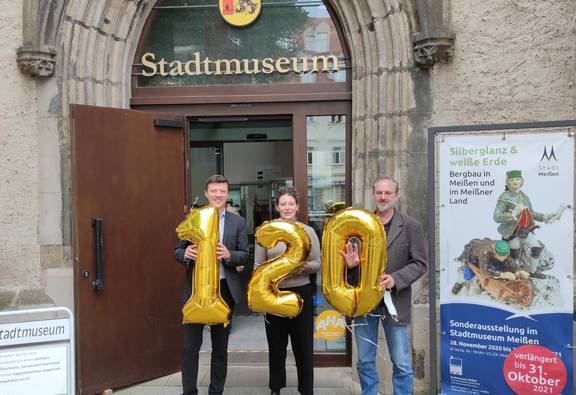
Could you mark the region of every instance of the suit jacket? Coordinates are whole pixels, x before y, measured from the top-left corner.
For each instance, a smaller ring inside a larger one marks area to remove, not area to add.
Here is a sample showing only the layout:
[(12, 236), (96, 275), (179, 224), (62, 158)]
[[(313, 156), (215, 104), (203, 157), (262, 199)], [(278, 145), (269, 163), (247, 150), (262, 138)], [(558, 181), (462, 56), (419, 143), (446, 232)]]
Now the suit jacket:
[[(249, 250), (245, 219), (238, 215), (225, 210), (225, 224), (223, 238), (223, 243), (230, 252), (230, 261), (222, 261), (224, 269), (225, 278), (233, 298), (236, 303), (240, 303), (243, 297), (241, 279), (235, 267), (246, 264), (249, 254)], [(190, 297), (192, 293), (192, 279), (195, 261), (186, 262), (184, 258), (185, 249), (192, 243), (186, 240), (180, 240), (177, 245), (174, 251), (177, 261), (187, 266), (185, 288), (183, 298), (185, 303)]]
[[(391, 291), (392, 299), (397, 310), (399, 323), (406, 324), (410, 323), (412, 301), (411, 292), (411, 285), (426, 273), (428, 264), (422, 226), (420, 222), (414, 218), (395, 210), (387, 236), (387, 266), (385, 272), (392, 275), (396, 284)], [(358, 284), (358, 267), (349, 271), (348, 283), (353, 284)], [(386, 314), (390, 314), (385, 307)]]

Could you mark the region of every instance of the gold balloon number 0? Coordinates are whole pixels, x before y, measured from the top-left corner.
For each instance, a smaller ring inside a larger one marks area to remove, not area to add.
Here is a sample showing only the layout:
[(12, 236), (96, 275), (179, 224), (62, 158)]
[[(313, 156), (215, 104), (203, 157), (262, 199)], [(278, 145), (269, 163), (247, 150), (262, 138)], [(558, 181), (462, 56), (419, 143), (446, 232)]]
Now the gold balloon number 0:
[[(323, 291), (329, 303), (341, 313), (350, 317), (365, 316), (377, 306), (384, 294), (384, 290), (379, 283), (379, 276), (385, 271), (387, 262), (387, 253), (386, 236), (381, 222), (377, 216), (367, 210), (354, 208), (349, 208), (338, 212), (326, 223), (323, 234), (322, 245), (322, 253), (323, 257), (322, 274)], [(339, 254), (351, 237), (356, 237), (361, 240), (360, 257), (360, 273), (359, 284), (355, 287), (350, 286), (346, 280), (346, 267), (344, 258)]]
[(258, 244), (265, 248), (273, 248), (280, 242), (285, 243), (286, 249), (282, 255), (267, 261), (260, 265), (254, 272), (248, 286), (248, 305), (254, 312), (270, 313), (280, 316), (292, 318), (298, 315), (302, 309), (302, 300), (299, 294), (288, 291), (280, 291), (277, 284), (287, 277), (299, 271), (307, 260), (310, 252), (310, 239), (303, 227), (297, 223), (279, 219), (265, 222), (256, 231), (255, 238)]
[(219, 267), (216, 255), (216, 250), (219, 239), (219, 217), (217, 208), (208, 206), (197, 209), (193, 209), (176, 230), (180, 239), (188, 240), (197, 245), (197, 258), (195, 262), (191, 297), (185, 304), (182, 310), (183, 314), (183, 323), (223, 324), (228, 326), (231, 311), (229, 307), (220, 295)]

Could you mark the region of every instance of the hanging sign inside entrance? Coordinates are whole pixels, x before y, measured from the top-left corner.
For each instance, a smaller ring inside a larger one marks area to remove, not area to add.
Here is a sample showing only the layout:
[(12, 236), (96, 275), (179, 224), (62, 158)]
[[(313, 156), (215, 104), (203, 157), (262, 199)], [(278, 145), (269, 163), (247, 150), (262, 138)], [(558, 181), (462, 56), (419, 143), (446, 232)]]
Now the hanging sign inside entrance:
[(225, 21), (229, 24), (236, 27), (242, 27), (247, 26), (255, 22), (261, 12), (262, 6), (262, 0), (219, 0), (219, 6), (220, 12)]

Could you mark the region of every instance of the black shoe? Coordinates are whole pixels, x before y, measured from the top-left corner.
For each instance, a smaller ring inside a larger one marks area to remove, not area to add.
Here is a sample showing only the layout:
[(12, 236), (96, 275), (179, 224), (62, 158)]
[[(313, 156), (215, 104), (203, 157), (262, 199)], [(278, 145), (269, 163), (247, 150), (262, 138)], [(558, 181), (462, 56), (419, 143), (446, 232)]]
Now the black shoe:
[(271, 395), (280, 395), (280, 390), (271, 390)]

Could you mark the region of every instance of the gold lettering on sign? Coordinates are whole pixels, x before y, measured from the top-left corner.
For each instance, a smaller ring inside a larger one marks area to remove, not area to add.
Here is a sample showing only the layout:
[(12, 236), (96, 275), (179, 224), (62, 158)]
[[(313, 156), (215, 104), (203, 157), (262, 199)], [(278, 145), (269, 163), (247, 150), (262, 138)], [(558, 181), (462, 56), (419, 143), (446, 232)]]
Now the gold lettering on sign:
[[(247, 60), (249, 59), (245, 59), (243, 60), (244, 72), (247, 74), (258, 74), (260, 73), (259, 64), (259, 60), (257, 59)], [(250, 71), (249, 63), (252, 62), (252, 68)]]
[[(336, 56), (332, 55), (328, 56), (314, 56), (312, 59), (312, 72), (317, 72), (319, 71), (318, 66), (318, 60), (322, 60), (322, 72), (334, 71), (334, 72), (338, 71), (338, 60)], [(332, 70), (329, 70), (329, 60), (333, 61), (332, 62)]]
[[(152, 53), (145, 53), (142, 57), (142, 63), (145, 68), (142, 72), (142, 76), (149, 77), (154, 76), (157, 72), (157, 67), (155, 63), (153, 62), (155, 59), (155, 55)], [(152, 69), (150, 70), (152, 71), (147, 71), (146, 68)]]
[(170, 65), (171, 69), (169, 73), (172, 76), (180, 76), (184, 75), (184, 73), (182, 69), (182, 64), (180, 61), (176, 60), (175, 60), (170, 63)]
[(142, 70), (141, 75), (145, 77), (151, 77), (156, 75), (177, 77), (186, 75), (188, 76), (211, 75), (270, 74), (275, 72), (285, 74), (292, 72), (299, 74), (310, 72), (314, 73), (327, 72), (340, 72), (338, 57), (334, 55), (307, 57), (287, 57), (256, 59), (222, 59), (212, 60), (208, 57), (202, 58), (199, 52), (195, 52), (192, 57), (186, 61), (178, 60), (167, 61), (164, 57), (157, 60), (155, 53), (143, 53), (141, 60)]
[(161, 76), (165, 76), (169, 74), (165, 71), (165, 67), (167, 63), (164, 58), (161, 58), (159, 62), (159, 73)]
[(282, 66), (286, 65), (286, 66), (290, 64), (290, 60), (287, 58), (283, 57), (276, 59), (276, 71), (282, 74), (284, 74), (290, 72), (290, 68), (285, 68)]
[(307, 66), (308, 66), (307, 62), (307, 58), (301, 58), (302, 67), (299, 70), (298, 66), (300, 62), (298, 58), (291, 58), (292, 62), (292, 69), (295, 73), (300, 74), (304, 73), (304, 72), (308, 71)]
[(270, 74), (274, 72), (274, 60), (271, 58), (266, 58), (262, 60), (263, 73), (266, 74)]
[[(201, 72), (200, 65), (200, 56), (198, 52), (197, 51), (194, 55), (194, 59), (192, 59), (185, 63), (184, 72), (185, 70), (186, 75), (194, 76), (202, 74)], [(192, 66), (195, 66), (195, 70), (193, 72), (191, 69)]]
[(210, 75), (215, 74), (211, 71), (210, 70), (210, 64), (211, 62), (208, 57), (206, 58), (205, 58), (203, 62), (204, 68), (204, 74), (206, 75)]
[[(216, 75), (220, 75), (224, 74), (227, 75), (238, 74), (242, 74), (241, 70), (240, 61), (237, 59), (219, 59), (214, 62), (216, 66), (216, 70), (214, 74)], [(223, 73), (221, 72), (221, 68), (224, 63), (225, 67), (225, 72)], [(234, 64), (234, 72), (232, 72), (232, 64)]]

